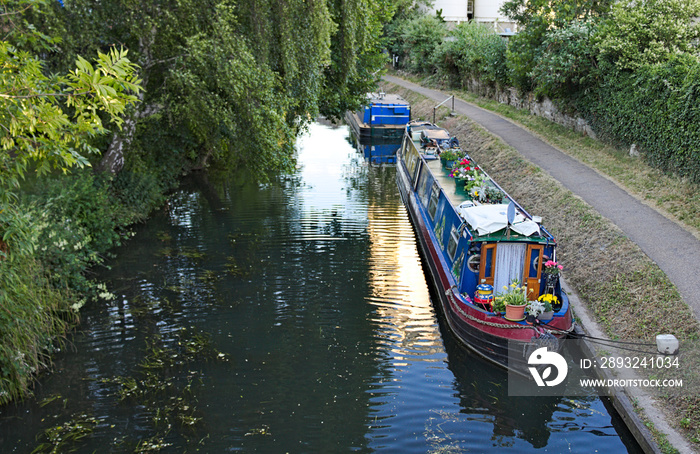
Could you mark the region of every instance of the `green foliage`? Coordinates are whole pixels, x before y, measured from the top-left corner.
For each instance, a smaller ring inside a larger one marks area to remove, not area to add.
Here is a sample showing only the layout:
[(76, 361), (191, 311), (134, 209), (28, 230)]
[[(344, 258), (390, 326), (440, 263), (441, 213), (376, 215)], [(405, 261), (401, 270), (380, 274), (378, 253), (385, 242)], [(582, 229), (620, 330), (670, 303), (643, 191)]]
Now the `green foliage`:
[[(23, 13), (32, 8), (46, 8), (45, 1), (16, 0), (5, 3), (5, 13), (0, 19), (6, 38), (0, 42), (0, 66), (3, 76), (0, 80), (0, 188), (17, 188), (28, 169), (33, 165), (39, 174), (46, 174), (51, 168), (65, 170), (75, 166), (81, 167), (89, 165), (87, 156), (98, 151), (90, 144), (91, 137), (106, 131), (101, 112), (118, 126), (121, 124), (121, 116), (127, 107), (136, 101), (135, 95), (140, 89), (139, 81), (135, 75), (135, 67), (127, 57), (127, 51), (114, 48), (105, 53), (99, 53), (94, 65), (81, 57), (77, 58), (74, 69), (65, 75), (45, 75), (43, 60), (26, 49), (44, 48), (44, 52), (60, 41), (40, 33), (24, 19)], [(5, 202), (10, 193), (3, 191)]]
[(103, 253), (120, 243), (120, 236), (117, 230), (118, 222), (114, 215), (114, 204), (110, 193), (109, 182), (105, 176), (96, 176), (88, 171), (81, 171), (73, 175), (56, 178), (43, 178), (35, 182), (33, 188), (34, 194), (28, 194), (23, 198), (27, 200), (18, 208), (30, 213), (36, 235), (36, 256), (51, 275), (51, 283), (60, 288), (70, 288), (85, 294), (93, 294), (96, 289), (95, 284), (91, 282), (82, 274), (87, 267), (103, 262)]
[(589, 19), (604, 16), (608, 11), (611, 0), (562, 1), (552, 2), (548, 0), (509, 0), (503, 4), (501, 11), (504, 15), (516, 21), (519, 25), (519, 32), (510, 39), (507, 55), (507, 64), (511, 77), (511, 83), (523, 91), (529, 91), (533, 86), (531, 75), (538, 60), (546, 50), (544, 44), (548, 32), (565, 27), (575, 21), (584, 22)]
[(594, 25), (591, 21), (585, 22), (575, 21), (561, 28), (552, 30), (547, 33), (543, 43), (543, 50), (536, 60), (534, 68), (529, 75), (535, 83), (535, 93), (555, 98), (565, 98), (592, 86), (599, 75), (597, 69), (595, 50), (591, 43), (591, 35)]
[(659, 63), (680, 54), (697, 52), (697, 40), (700, 36), (700, 27), (694, 19), (700, 15), (700, 0), (654, 0), (639, 2), (632, 0), (625, 0), (613, 4), (611, 14), (603, 21), (594, 34), (594, 45), (600, 55), (601, 61), (613, 65), (622, 70), (635, 70), (643, 65)]
[(125, 226), (137, 222), (143, 221), (154, 208), (160, 206), (165, 200), (165, 191), (171, 188), (164, 186), (164, 181), (173, 181), (172, 179), (168, 180), (165, 176), (160, 176), (153, 171), (145, 171), (141, 172), (128, 168), (122, 170), (113, 180), (111, 188), (111, 195), (116, 198), (113, 214), (117, 222), (117, 226)]
[(449, 35), (455, 39), (443, 41), (436, 50), (434, 60), (439, 72), (463, 83), (468, 79), (473, 78), (495, 86), (506, 86), (509, 82), (505, 62), (506, 44), (504, 40), (492, 30), (485, 26), (474, 22), (459, 24)]
[(633, 73), (625, 71), (613, 71), (607, 75), (595, 96), (579, 101), (579, 110), (584, 113), (599, 135), (626, 148), (636, 142), (646, 160), (657, 167), (687, 177), (696, 182), (700, 182), (700, 97), (700, 59), (690, 55), (678, 55), (663, 63), (641, 66)]
[[(172, 0), (166, 3), (159, 0), (101, 2), (93, 0), (71, 0), (60, 13), (71, 38), (64, 48), (69, 55), (117, 43), (125, 43), (139, 66), (146, 90), (142, 103), (130, 118), (138, 124), (136, 132), (126, 131), (123, 135), (129, 151), (114, 151), (122, 154), (128, 167), (129, 153), (163, 135), (164, 128), (183, 140), (172, 148), (180, 157), (180, 168), (217, 166), (249, 168), (256, 177), (261, 178), (292, 165), (294, 149), (292, 142), (305, 123), (320, 113), (333, 118), (341, 117), (346, 110), (359, 106), (366, 93), (374, 88), (378, 72), (386, 63), (380, 42), (382, 22), (394, 12), (388, 0), (285, 0), (233, 0)], [(153, 116), (158, 116), (159, 129), (140, 127)], [(164, 160), (153, 164), (165, 168), (170, 159), (162, 153)]]
[(45, 271), (37, 261), (30, 255), (15, 250), (0, 262), (0, 405), (25, 394), (37, 372), (45, 367), (49, 360), (50, 349), (77, 319), (76, 313), (69, 308), (74, 296), (69, 290), (59, 290), (50, 285)]
[(322, 115), (334, 119), (342, 118), (346, 111), (359, 109), (366, 98), (366, 93), (374, 90), (380, 74), (387, 62), (381, 37), (383, 24), (390, 19), (394, 11), (394, 6), (390, 0), (334, 0), (328, 2), (331, 18), (336, 26), (331, 35), (331, 62), (324, 70), (323, 74), (321, 96), (319, 102), (319, 110)]
[(178, 99), (177, 103), (171, 103), (174, 116), (184, 123), (196, 141), (207, 152), (199, 159), (204, 166), (209, 158), (226, 161), (233, 167), (247, 167), (258, 179), (265, 180), (271, 172), (290, 169), (294, 131), (288, 124), (284, 112), (287, 107), (286, 98), (276, 95), (280, 88), (274, 73), (264, 66), (258, 66), (244, 39), (231, 28), (234, 18), (230, 16), (232, 10), (222, 5), (215, 16), (212, 28), (208, 33), (198, 34), (188, 39), (189, 54), (182, 57), (182, 62), (172, 73), (169, 95)]
[(408, 0), (395, 0), (390, 3), (393, 14), (389, 20), (384, 22), (383, 29), (384, 40), (385, 46), (389, 53), (393, 55), (403, 55), (401, 31), (404, 24), (409, 21), (418, 18), (424, 14), (423, 12), (427, 6), (431, 6), (427, 2)]
[(447, 34), (447, 30), (444, 23), (438, 18), (434, 16), (422, 16), (404, 23), (401, 29), (402, 44), (401, 48), (403, 56), (402, 65), (411, 71), (418, 72), (431, 73), (434, 69), (433, 63), (434, 61), (436, 50), (444, 38)]

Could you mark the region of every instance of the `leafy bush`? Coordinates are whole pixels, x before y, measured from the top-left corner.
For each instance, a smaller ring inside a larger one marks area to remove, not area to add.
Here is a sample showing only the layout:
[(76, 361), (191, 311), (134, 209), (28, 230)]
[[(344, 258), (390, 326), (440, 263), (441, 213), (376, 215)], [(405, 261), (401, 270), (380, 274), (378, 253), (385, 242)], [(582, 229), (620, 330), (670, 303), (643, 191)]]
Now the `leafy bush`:
[(700, 32), (700, 25), (693, 19), (700, 15), (700, 0), (649, 0), (642, 2), (634, 0), (625, 0), (613, 3), (611, 14), (603, 21), (594, 33), (593, 40), (602, 62), (610, 64), (621, 70), (635, 70), (641, 66), (663, 62), (679, 54), (691, 54), (695, 53)]
[(477, 79), (484, 83), (500, 86), (506, 86), (508, 82), (507, 68), (505, 62), (506, 44), (502, 38), (486, 26), (473, 22), (459, 24), (450, 34), (451, 39), (443, 41), (435, 52), (434, 62), (440, 72), (457, 80), (463, 85), (465, 81), (471, 78)]
[[(32, 250), (36, 235), (30, 224), (22, 222), (28, 217), (24, 212), (13, 217), (14, 225), (6, 224), (7, 216), (3, 219), (2, 228), (4, 235), (13, 230), (13, 235), (6, 235), (7, 243), (7, 252), (0, 262), (0, 405), (24, 394), (28, 388), (35, 373), (46, 366), (51, 348), (77, 319), (77, 312), (70, 306), (76, 302), (75, 293), (66, 289), (58, 289), (50, 284), (46, 271), (32, 255)], [(24, 239), (25, 243), (16, 239)]]
[(565, 98), (590, 87), (598, 74), (596, 66), (595, 50), (592, 46), (590, 36), (595, 24), (589, 21), (583, 22), (576, 21), (563, 28), (555, 29), (548, 32), (544, 41), (541, 52), (530, 75), (535, 85), (535, 93), (553, 98)]
[(424, 16), (405, 22), (401, 28), (402, 48), (405, 58), (402, 65), (411, 71), (417, 72), (432, 73), (434, 70), (434, 61), (436, 49), (447, 33), (444, 22), (434, 16)]
[(31, 212), (37, 235), (37, 247), (36, 256), (44, 265), (51, 276), (52, 282), (58, 287), (66, 287), (82, 292), (90, 292), (94, 287), (83, 274), (85, 268), (102, 262), (104, 253), (120, 242), (114, 211), (115, 204), (109, 194), (109, 180), (104, 176), (95, 176), (89, 171), (81, 171), (71, 175), (58, 178), (46, 178), (36, 182), (33, 190), (35, 194), (27, 198), (30, 203), (24, 209)]

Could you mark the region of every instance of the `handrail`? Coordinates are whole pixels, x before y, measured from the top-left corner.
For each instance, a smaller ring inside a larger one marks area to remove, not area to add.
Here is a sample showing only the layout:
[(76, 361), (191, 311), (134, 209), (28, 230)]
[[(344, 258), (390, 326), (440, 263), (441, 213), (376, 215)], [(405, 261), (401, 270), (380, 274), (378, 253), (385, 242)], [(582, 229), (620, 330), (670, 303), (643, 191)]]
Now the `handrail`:
[(437, 108), (451, 99), (452, 101), (452, 114), (454, 114), (455, 95), (452, 95), (434, 107), (433, 108), (433, 124), (435, 124), (436, 116), (436, 112)]

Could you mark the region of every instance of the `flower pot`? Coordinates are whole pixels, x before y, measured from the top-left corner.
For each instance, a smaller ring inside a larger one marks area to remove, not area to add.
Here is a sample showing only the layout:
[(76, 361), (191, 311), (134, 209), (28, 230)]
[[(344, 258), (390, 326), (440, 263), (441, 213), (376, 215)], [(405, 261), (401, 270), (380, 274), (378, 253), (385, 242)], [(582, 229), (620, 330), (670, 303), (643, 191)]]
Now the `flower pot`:
[(539, 314), (537, 318), (540, 320), (547, 321), (552, 319), (554, 314), (554, 313), (553, 309), (552, 311), (542, 312), (544, 313)]
[(448, 169), (452, 169), (453, 166), (455, 161), (453, 160), (448, 160), (444, 158), (441, 158), (441, 161), (443, 168)]
[(526, 305), (521, 305), (517, 306), (506, 303), (506, 312), (505, 319), (512, 321), (521, 321), (525, 319), (525, 313)]

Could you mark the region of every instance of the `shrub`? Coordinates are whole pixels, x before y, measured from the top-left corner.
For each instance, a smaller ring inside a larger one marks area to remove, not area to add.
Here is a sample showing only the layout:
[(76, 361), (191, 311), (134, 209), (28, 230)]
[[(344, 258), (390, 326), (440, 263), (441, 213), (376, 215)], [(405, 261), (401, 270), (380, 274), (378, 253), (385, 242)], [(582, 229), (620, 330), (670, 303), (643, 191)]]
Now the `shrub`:
[(61, 337), (77, 320), (77, 299), (72, 291), (65, 289), (58, 289), (50, 284), (47, 272), (33, 256), (33, 248), (37, 235), (31, 224), (23, 221), (29, 218), (28, 213), (17, 212), (16, 207), (12, 207), (15, 216), (4, 216), (0, 231), (7, 241), (7, 250), (0, 262), (0, 406), (24, 394), (28, 389), (35, 374), (46, 366), (51, 349)]
[(536, 62), (530, 76), (534, 82), (536, 94), (560, 99), (568, 97), (593, 85), (598, 74), (595, 59), (595, 51), (591, 44), (590, 36), (594, 26), (592, 22), (574, 22), (563, 28), (551, 30), (547, 34)]
[(403, 66), (412, 71), (417, 72), (432, 73), (434, 69), (434, 61), (436, 49), (447, 33), (444, 22), (434, 16), (423, 16), (406, 22), (401, 28), (401, 37), (403, 41), (402, 48), (405, 58)]
[(607, 75), (597, 94), (579, 102), (579, 109), (586, 117), (600, 136), (619, 145), (628, 147), (633, 143), (638, 145), (644, 157), (654, 166), (686, 177), (700, 183), (700, 59), (690, 55), (678, 55), (663, 63), (640, 66), (636, 72), (614, 71)]
[(502, 38), (487, 27), (481, 24), (471, 22), (458, 25), (450, 34), (453, 39), (443, 41), (435, 52), (434, 63), (441, 73), (458, 79), (463, 86), (466, 81), (471, 78), (477, 79), (484, 83), (501, 86), (506, 86), (508, 82), (507, 70), (505, 62), (506, 44)]

